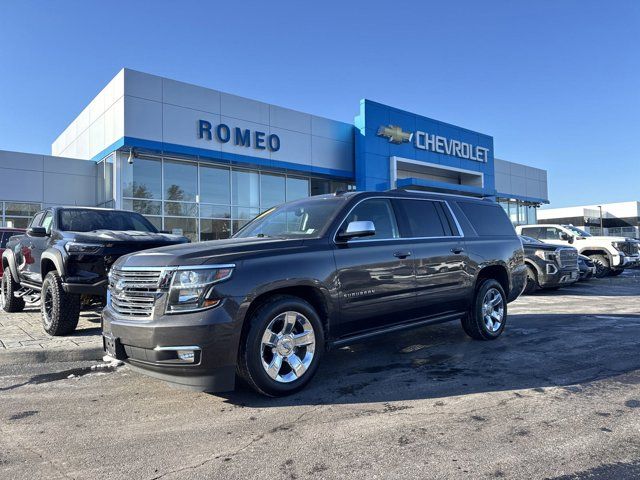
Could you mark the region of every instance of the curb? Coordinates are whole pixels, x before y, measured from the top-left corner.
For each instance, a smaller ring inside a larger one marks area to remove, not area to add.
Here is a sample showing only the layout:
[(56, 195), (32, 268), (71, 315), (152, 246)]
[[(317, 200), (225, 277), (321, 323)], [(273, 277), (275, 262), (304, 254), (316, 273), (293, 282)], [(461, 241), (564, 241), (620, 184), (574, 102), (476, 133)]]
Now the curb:
[(48, 349), (39, 348), (37, 349), (24, 347), (8, 350), (0, 351), (0, 366), (57, 362), (68, 362), (90, 360), (100, 360), (106, 354), (101, 346), (91, 346), (86, 347)]

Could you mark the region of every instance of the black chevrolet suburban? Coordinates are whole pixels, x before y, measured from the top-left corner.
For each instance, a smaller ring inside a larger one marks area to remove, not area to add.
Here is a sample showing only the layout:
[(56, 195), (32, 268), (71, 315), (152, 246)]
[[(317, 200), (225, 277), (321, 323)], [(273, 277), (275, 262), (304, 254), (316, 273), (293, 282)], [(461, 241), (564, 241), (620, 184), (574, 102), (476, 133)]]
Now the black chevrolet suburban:
[(146, 218), (137, 213), (127, 211), (80, 207), (52, 207), (37, 213), (32, 219), (26, 233), (10, 238), (2, 255), (3, 274), (0, 292), (0, 308), (7, 312), (19, 312), (25, 307), (25, 301), (34, 302), (40, 300), (43, 325), (45, 331), (51, 335), (65, 335), (74, 331), (78, 323), (81, 306), (99, 306), (105, 303), (107, 288), (107, 273), (111, 266), (121, 255), (150, 248), (188, 242), (186, 237), (159, 233)]
[(493, 201), (446, 195), (394, 191), (341, 193), (312, 197), (280, 205), (260, 214), (230, 239), (161, 248), (122, 257), (111, 268), (108, 303), (103, 312), (104, 347), (109, 354), (150, 375), (201, 390), (220, 391), (233, 389), (236, 373), (260, 393), (276, 396), (295, 392), (307, 384), (316, 371), (322, 356), (329, 348), (412, 327), (460, 319), (465, 333), (478, 340), (495, 340), (505, 329), (508, 303), (516, 299), (525, 287), (526, 272), (522, 245), (503, 209)]

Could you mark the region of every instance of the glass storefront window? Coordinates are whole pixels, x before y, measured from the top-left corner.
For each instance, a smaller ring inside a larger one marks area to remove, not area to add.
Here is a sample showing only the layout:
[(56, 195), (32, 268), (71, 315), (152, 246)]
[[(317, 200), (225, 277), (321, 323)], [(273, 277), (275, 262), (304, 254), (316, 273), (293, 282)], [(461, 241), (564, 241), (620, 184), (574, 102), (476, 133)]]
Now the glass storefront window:
[(172, 233), (183, 235), (190, 239), (193, 243), (198, 240), (197, 233), (197, 219), (193, 218), (189, 218), (181, 217), (183, 218), (165, 217), (164, 222), (164, 229)]
[(6, 227), (11, 228), (27, 228), (28, 224), (29, 224), (30, 218), (10, 217), (6, 217), (4, 222)]
[(260, 213), (259, 209), (255, 208), (232, 207), (232, 219), (237, 220), (251, 220)]
[(165, 161), (164, 166), (164, 176), (165, 200), (180, 201), (195, 201), (197, 193), (197, 166), (194, 164), (172, 161)]
[(259, 202), (260, 198), (259, 193), (259, 176), (257, 172), (238, 170), (234, 170), (232, 173), (232, 183), (231, 187), (232, 199), (232, 204), (247, 207), (259, 207)]
[(123, 209), (132, 211), (146, 215), (162, 215), (162, 202), (160, 201), (139, 200), (131, 199), (123, 199)]
[(198, 215), (198, 207), (196, 203), (170, 202), (164, 202), (164, 214), (172, 216), (197, 217)]
[(231, 234), (231, 221), (219, 219), (200, 219), (200, 225), (201, 231), (200, 236), (200, 240), (203, 241), (223, 239), (229, 238)]
[(230, 204), (230, 169), (220, 168), (200, 165), (200, 201), (204, 203), (225, 204)]
[(27, 203), (5, 202), (5, 209), (4, 213), (8, 216), (21, 216), (30, 217), (34, 215), (38, 212), (41, 208), (40, 204)]
[(221, 205), (210, 205), (200, 204), (200, 218), (220, 218), (222, 219), (231, 217), (230, 210), (231, 210), (229, 206)]
[(292, 177), (287, 177), (286, 184), (286, 201), (290, 201), (302, 198), (309, 197), (309, 181), (308, 179)]
[(311, 179), (311, 196), (333, 193), (331, 190), (331, 183), (329, 180), (317, 179)]
[(123, 197), (130, 197), (148, 199), (162, 199), (162, 166), (161, 161), (148, 159), (136, 158), (133, 164), (126, 163), (126, 160), (122, 162), (122, 173)]
[(157, 217), (145, 215), (145, 217), (149, 222), (153, 224), (155, 228), (159, 231), (163, 231), (162, 224), (162, 217)]
[(285, 177), (281, 175), (261, 174), (260, 177), (260, 188), (261, 196), (260, 205), (263, 209), (271, 207), (285, 202)]

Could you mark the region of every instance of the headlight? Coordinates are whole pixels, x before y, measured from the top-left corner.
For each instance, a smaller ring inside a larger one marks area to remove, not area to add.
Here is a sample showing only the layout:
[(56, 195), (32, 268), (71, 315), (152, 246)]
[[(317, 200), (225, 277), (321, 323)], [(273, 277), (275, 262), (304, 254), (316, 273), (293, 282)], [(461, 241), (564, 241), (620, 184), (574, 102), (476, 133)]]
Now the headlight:
[(209, 297), (214, 284), (230, 278), (233, 271), (233, 265), (220, 267), (184, 269), (179, 269), (174, 272), (170, 289), (167, 307), (167, 313), (175, 312), (196, 311), (216, 306), (221, 300)]
[(555, 252), (551, 251), (541, 250), (536, 250), (534, 254), (543, 260), (548, 261), (554, 261), (556, 256)]
[(102, 249), (103, 245), (99, 244), (95, 244), (75, 242), (71, 241), (66, 243), (64, 247), (67, 252), (71, 254), (95, 254), (99, 253)]

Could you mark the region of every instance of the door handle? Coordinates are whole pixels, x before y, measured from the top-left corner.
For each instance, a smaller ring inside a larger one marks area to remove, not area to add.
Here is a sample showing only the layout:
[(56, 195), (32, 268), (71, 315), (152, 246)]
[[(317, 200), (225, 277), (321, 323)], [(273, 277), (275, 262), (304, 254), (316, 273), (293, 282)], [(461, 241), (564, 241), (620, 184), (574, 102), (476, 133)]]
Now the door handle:
[(451, 252), (455, 254), (460, 254), (465, 251), (464, 250), (462, 247), (455, 247), (451, 249)]
[(409, 256), (411, 256), (412, 252), (408, 251), (398, 251), (393, 253), (393, 255), (398, 258), (403, 259)]

